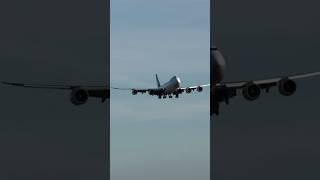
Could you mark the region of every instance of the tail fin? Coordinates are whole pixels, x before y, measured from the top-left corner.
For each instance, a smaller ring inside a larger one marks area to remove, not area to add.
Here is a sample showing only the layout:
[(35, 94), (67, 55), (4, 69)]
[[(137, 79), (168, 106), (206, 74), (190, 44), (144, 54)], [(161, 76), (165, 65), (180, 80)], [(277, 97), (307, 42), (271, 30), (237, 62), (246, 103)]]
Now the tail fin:
[(157, 74), (156, 75), (157, 86), (160, 87), (161, 85), (159, 80)]

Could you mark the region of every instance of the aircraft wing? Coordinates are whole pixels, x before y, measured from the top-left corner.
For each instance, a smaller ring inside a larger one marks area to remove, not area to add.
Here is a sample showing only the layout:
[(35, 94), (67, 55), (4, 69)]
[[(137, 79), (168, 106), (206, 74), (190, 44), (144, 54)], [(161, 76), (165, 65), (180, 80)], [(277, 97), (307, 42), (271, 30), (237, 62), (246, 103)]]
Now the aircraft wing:
[(214, 113), (219, 116), (219, 106), (220, 102), (224, 102), (229, 105), (229, 99), (234, 97), (238, 94), (237, 90), (242, 90), (242, 94), (246, 100), (252, 101), (258, 99), (262, 90), (266, 90), (266, 92), (269, 92), (270, 88), (277, 86), (280, 93), (285, 96), (289, 96), (295, 93), (297, 85), (296, 86), (295, 80), (299, 79), (308, 78), (320, 75), (320, 72), (314, 72), (310, 73), (307, 73), (289, 76), (282, 76), (273, 78), (257, 80), (240, 81), (230, 82), (224, 82), (214, 85), (214, 86), (211, 92), (211, 99), (213, 106), (211, 106), (211, 115)]
[(200, 85), (187, 87), (183, 88), (179, 88), (180, 91), (183, 92), (190, 93), (191, 91), (198, 90), (196, 91), (201, 92), (205, 86), (206, 87), (210, 86), (210, 84), (203, 84), (205, 85)]
[(246, 84), (250, 83), (253, 83), (259, 86), (260, 86), (260, 88), (264, 89), (272, 87), (278, 85), (279, 82), (284, 79), (288, 79), (293, 80), (307, 78), (320, 75), (320, 72), (311, 72), (313, 73), (309, 73), (294, 75), (286, 77), (285, 76), (272, 78), (259, 80), (254, 80), (248, 81), (250, 80), (245, 81), (241, 81), (227, 82), (220, 83), (215, 85), (215, 88), (221, 88), (242, 89)]
[(110, 97), (110, 93), (109, 88), (106, 87), (108, 86), (91, 86), (73, 85), (66, 85), (40, 84), (28, 84), (12, 82), (1, 82), (5, 85), (15, 86), (19, 87), (28, 88), (45, 89), (60, 90), (67, 90), (82, 89), (87, 91), (89, 96), (92, 97), (104, 98), (102, 99), (104, 100)]
[(123, 88), (115, 87), (111, 87), (111, 89), (120, 90), (125, 90), (132, 91), (132, 94), (142, 93), (143, 94), (151, 91), (156, 92), (158, 92), (162, 90), (163, 89), (155, 88)]
[(211, 85), (209, 84), (205, 84), (205, 85), (191, 86), (192, 87), (181, 88), (179, 88), (184, 90), (188, 88), (193, 89), (195, 89), (199, 87), (207, 87)]

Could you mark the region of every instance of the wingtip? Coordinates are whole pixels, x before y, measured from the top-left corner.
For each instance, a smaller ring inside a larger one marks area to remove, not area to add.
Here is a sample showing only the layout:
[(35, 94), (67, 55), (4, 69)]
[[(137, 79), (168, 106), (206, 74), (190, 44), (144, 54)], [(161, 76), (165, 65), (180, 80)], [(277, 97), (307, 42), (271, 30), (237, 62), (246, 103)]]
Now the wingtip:
[(2, 80), (2, 84), (6, 85), (19, 86), (23, 86), (23, 84), (19, 83), (14, 83), (3, 81)]

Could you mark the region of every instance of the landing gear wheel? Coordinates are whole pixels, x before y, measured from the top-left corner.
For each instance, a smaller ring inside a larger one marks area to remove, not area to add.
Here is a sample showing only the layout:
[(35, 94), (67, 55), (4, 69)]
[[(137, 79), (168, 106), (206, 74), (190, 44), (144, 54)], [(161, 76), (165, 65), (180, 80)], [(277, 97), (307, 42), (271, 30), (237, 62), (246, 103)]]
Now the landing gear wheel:
[(169, 97), (170, 98), (172, 98), (171, 94)]

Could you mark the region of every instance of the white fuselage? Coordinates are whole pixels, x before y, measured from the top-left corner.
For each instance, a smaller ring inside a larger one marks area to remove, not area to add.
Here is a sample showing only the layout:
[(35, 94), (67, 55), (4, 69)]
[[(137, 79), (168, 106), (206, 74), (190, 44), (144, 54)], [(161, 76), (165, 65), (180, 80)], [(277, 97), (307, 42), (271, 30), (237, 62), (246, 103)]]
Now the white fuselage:
[(163, 94), (172, 94), (174, 92), (179, 88), (180, 88), (181, 81), (179, 77), (173, 76), (175, 77), (173, 77), (167, 82), (160, 86), (159, 89), (163, 89), (163, 91), (164, 89)]

